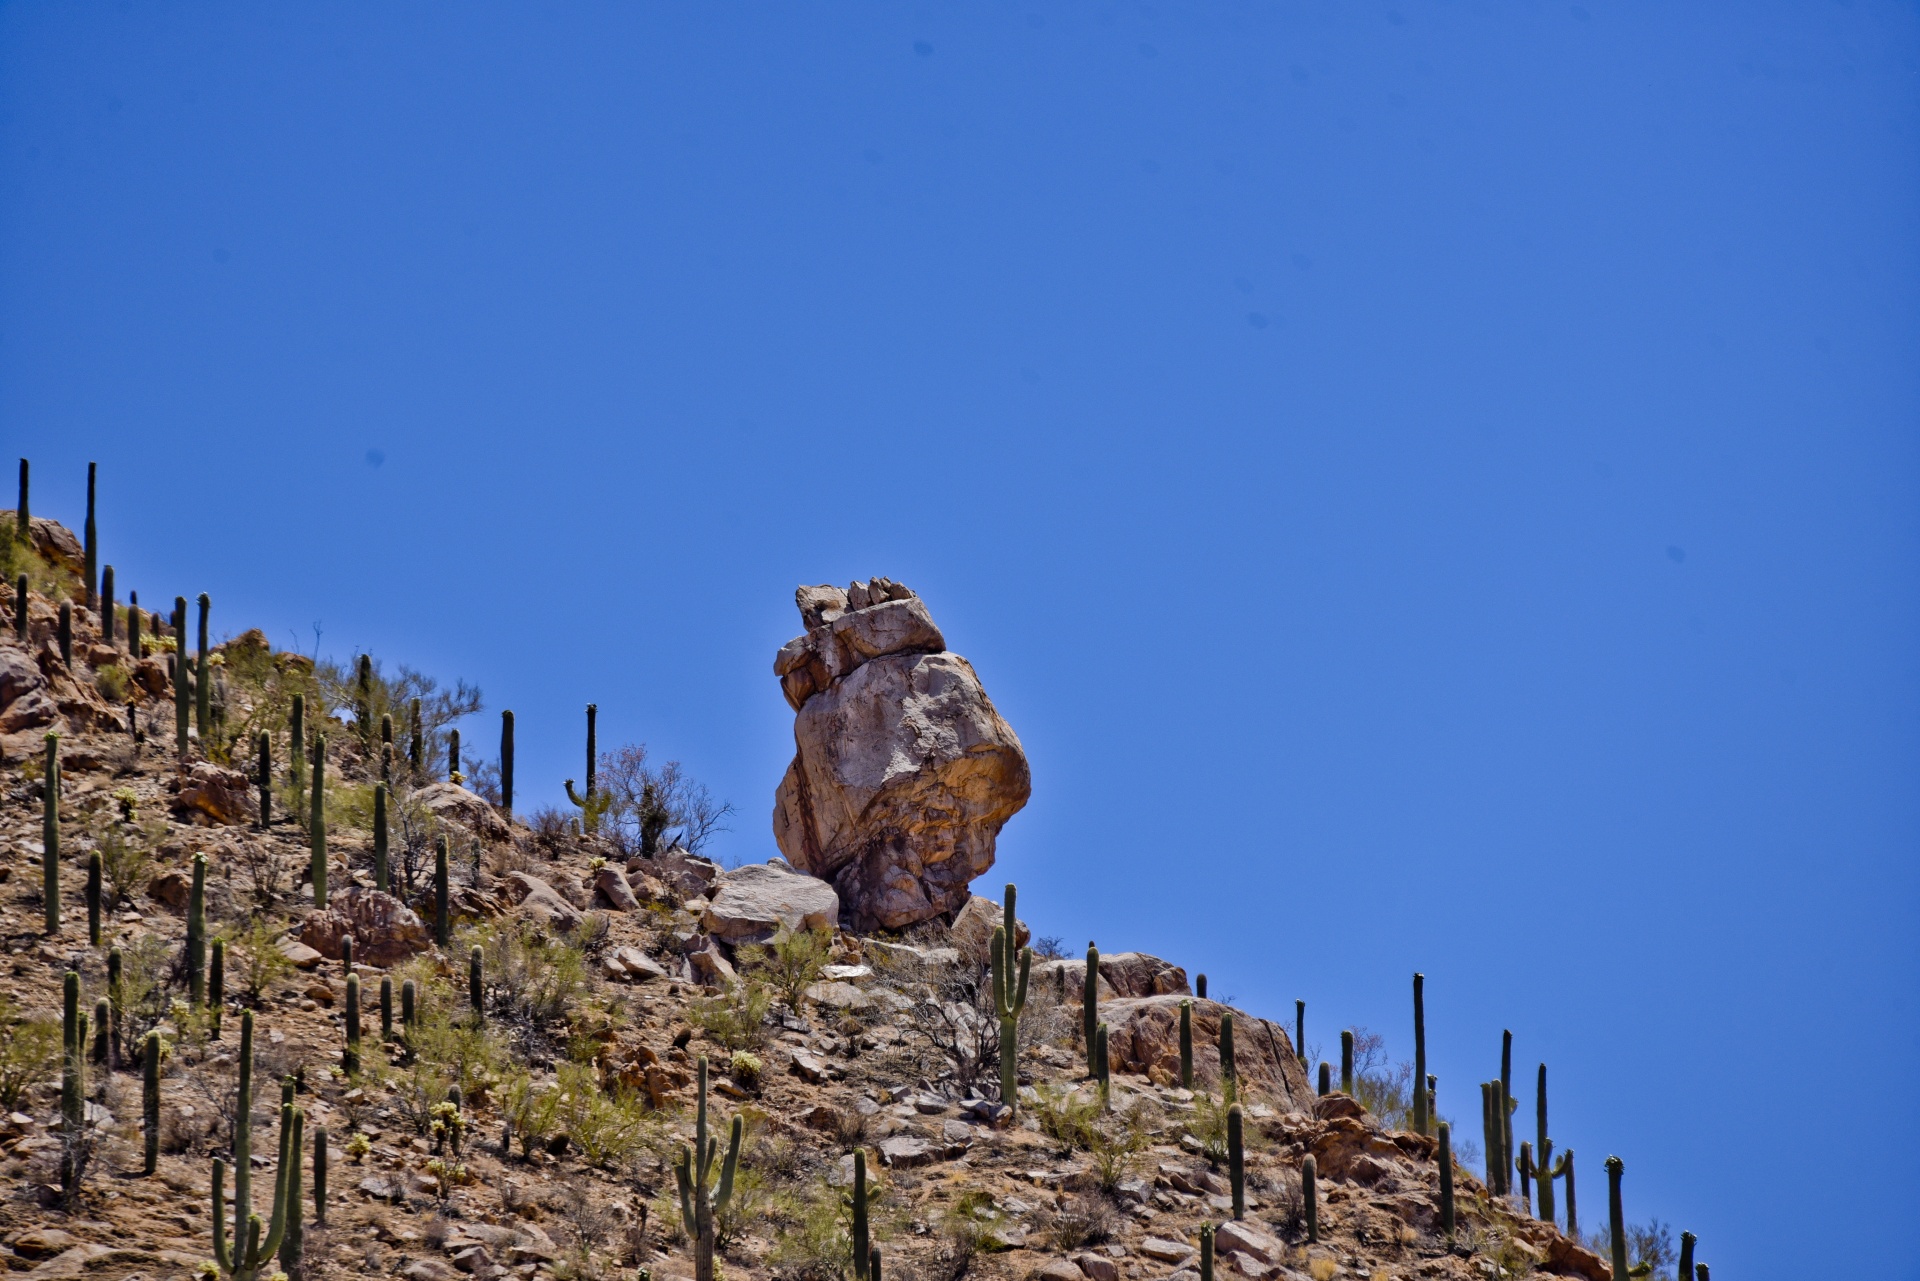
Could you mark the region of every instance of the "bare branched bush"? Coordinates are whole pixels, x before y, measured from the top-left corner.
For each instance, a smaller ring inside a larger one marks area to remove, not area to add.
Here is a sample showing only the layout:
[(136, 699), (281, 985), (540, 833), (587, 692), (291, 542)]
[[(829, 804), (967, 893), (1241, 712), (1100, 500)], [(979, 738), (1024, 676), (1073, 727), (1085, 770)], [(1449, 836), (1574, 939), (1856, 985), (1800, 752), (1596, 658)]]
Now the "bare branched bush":
[(734, 812), (731, 803), (714, 798), (708, 788), (690, 777), (678, 760), (652, 765), (645, 744), (628, 744), (600, 756), (596, 786), (608, 795), (608, 808), (599, 823), (600, 834), (609, 837), (624, 857), (651, 857), (676, 845), (698, 854), (716, 833), (727, 830), (726, 821)]

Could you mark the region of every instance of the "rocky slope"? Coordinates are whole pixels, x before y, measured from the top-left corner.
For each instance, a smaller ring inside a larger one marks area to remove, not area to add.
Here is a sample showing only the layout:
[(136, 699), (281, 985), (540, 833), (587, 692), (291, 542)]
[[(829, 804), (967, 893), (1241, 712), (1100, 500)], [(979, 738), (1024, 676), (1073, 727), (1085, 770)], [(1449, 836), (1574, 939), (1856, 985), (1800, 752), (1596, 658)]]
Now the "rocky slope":
[[(237, 750), (218, 732), (177, 757), (168, 664), (104, 641), (92, 610), (72, 608), (72, 662), (60, 654), (58, 594), (79, 595), (72, 568), (42, 557), (46, 587), (31, 596), (24, 644), (8, 608), (0, 652), (0, 931), (7, 953), (0, 986), (19, 1014), (58, 1019), (64, 973), (79, 975), (83, 1011), (108, 992), (108, 953), (122, 954), (124, 1045), (86, 1073), (92, 1158), (75, 1196), (61, 1194), (59, 1066), (31, 1058), (31, 1020), (0, 1033), (28, 1081), (13, 1111), (0, 1115), (0, 1258), (30, 1277), (182, 1277), (211, 1258), (209, 1165), (229, 1149), (241, 1014), (255, 1021), (254, 1200), (264, 1218), (277, 1136), (277, 1080), (330, 1142), (326, 1223), (316, 1223), (309, 1147), (302, 1275), (399, 1274), (412, 1280), (693, 1275), (674, 1200), (671, 1162), (692, 1133), (694, 1065), (711, 1060), (717, 1114), (747, 1118), (741, 1176), (721, 1238), (727, 1278), (850, 1276), (843, 1197), (856, 1148), (869, 1153), (879, 1185), (872, 1226), (886, 1272), (901, 1276), (1193, 1281), (1201, 1224), (1218, 1224), (1216, 1266), (1249, 1278), (1482, 1277), (1544, 1271), (1604, 1279), (1606, 1265), (1457, 1169), (1458, 1231), (1440, 1236), (1434, 1140), (1384, 1130), (1344, 1094), (1315, 1097), (1284, 1028), (1238, 1013), (1236, 1063), (1247, 1122), (1245, 1219), (1232, 1221), (1216, 1036), (1225, 1006), (1194, 999), (1196, 1089), (1180, 1087), (1177, 1025), (1188, 977), (1170, 963), (1128, 953), (1102, 960), (1100, 1017), (1110, 1026), (1110, 1111), (1088, 1078), (1079, 1002), (1084, 962), (1037, 963), (1019, 1033), (1020, 1108), (1001, 1104), (983, 965), (998, 907), (980, 900), (901, 935), (847, 931), (832, 887), (775, 863), (728, 873), (681, 850), (624, 863), (612, 842), (555, 824), (507, 818), (453, 782), (390, 770), (391, 875), (400, 901), (377, 892), (368, 798), (384, 762), (347, 712), (307, 714), (326, 741), (328, 911), (320, 912), (302, 878), (312, 845), (288, 783), (285, 712), (265, 705), (308, 677), (298, 656), (268, 655), (255, 633), (225, 646), (222, 724), (249, 727)], [(189, 1004), (182, 958), (194, 856), (206, 856), (208, 934), (224, 941), (224, 999), (218, 1036)], [(45, 733), (59, 731), (60, 930), (46, 933), (41, 892)], [(148, 1025), (164, 1039), (158, 1171), (142, 1175), (142, 1080), (130, 1057)], [(342, 1071), (348, 982), (340, 940), (351, 933), (365, 1030), (358, 1074)], [(449, 837), (451, 939), (432, 944), (431, 851)], [(420, 1024), (382, 1041), (381, 980), (417, 990)], [(251, 732), (266, 730), (276, 763), (272, 823), (259, 825)], [(96, 852), (110, 865), (99, 945), (88, 943), (87, 867)], [(1316, 1164), (1317, 1241), (1308, 1241), (1300, 1174), (1309, 1154)], [(473, 1017), (467, 966), (480, 946), (483, 1019)], [(824, 952), (807, 957), (790, 930), (819, 929)], [(458, 1113), (433, 1109), (459, 1086)], [(779, 951), (754, 950), (778, 929)]]

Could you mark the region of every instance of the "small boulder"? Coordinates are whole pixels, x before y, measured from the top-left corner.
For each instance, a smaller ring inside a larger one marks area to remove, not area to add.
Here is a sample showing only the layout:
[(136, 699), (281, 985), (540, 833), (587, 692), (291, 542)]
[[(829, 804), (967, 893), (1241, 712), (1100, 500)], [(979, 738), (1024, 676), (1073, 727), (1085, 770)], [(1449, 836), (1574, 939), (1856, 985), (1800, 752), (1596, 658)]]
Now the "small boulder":
[(384, 968), (431, 948), (431, 933), (420, 917), (394, 896), (371, 889), (351, 885), (330, 895), (328, 909), (308, 915), (301, 928), (300, 940), (328, 959), (341, 959), (343, 939), (353, 937), (356, 961)]
[(1280, 1262), (1285, 1252), (1285, 1246), (1278, 1240), (1249, 1226), (1243, 1222), (1229, 1220), (1218, 1227), (1215, 1233), (1215, 1251), (1226, 1254), (1247, 1254), (1265, 1265)]
[(582, 914), (562, 897), (548, 882), (521, 871), (513, 871), (503, 878), (502, 885), (509, 900), (517, 905), (522, 915), (568, 933), (582, 921)]
[(454, 824), (487, 841), (505, 841), (511, 837), (511, 827), (494, 808), (479, 796), (452, 782), (441, 782), (417, 789), (411, 795), (411, 799), (423, 806), (441, 821)]
[(608, 863), (596, 871), (594, 877), (595, 901), (615, 910), (624, 912), (637, 910), (640, 904), (621, 868)]
[(707, 931), (731, 944), (769, 939), (782, 923), (797, 931), (837, 927), (840, 901), (831, 884), (795, 871), (782, 860), (748, 865), (723, 873), (702, 920)]
[[(962, 956), (985, 959), (994, 931), (1004, 925), (1004, 905), (975, 894), (963, 905), (949, 929), (949, 942)], [(1026, 947), (1030, 939), (1030, 931), (1026, 923), (1016, 919), (1016, 947)]]
[(644, 981), (669, 977), (667, 970), (657, 962), (638, 949), (630, 946), (623, 946), (614, 951), (610, 959), (619, 964), (623, 975), (628, 981)]
[(198, 761), (182, 776), (174, 808), (196, 812), (215, 824), (232, 825), (251, 821), (256, 814), (252, 786), (246, 774), (206, 761)]

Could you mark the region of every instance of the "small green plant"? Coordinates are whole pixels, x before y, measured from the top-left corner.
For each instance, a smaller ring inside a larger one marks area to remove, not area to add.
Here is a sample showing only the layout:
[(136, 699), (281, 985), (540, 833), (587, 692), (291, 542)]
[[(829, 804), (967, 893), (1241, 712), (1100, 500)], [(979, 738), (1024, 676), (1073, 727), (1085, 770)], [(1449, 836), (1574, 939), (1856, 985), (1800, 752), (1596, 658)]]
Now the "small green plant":
[(1042, 1132), (1062, 1146), (1063, 1154), (1077, 1148), (1090, 1148), (1093, 1142), (1095, 1120), (1101, 1115), (1101, 1107), (1097, 1094), (1090, 1095), (1062, 1084), (1044, 1083), (1035, 1087), (1036, 1101), (1032, 1110)]
[(237, 974), (241, 982), (241, 988), (249, 1003), (257, 1005), (267, 990), (275, 983), (292, 974), (295, 967), (279, 946), (280, 927), (263, 916), (251, 913), (244, 928), (232, 941), (232, 948), (237, 954), (238, 965)]
[(365, 1133), (355, 1132), (349, 1138), (344, 1146), (344, 1152), (348, 1159), (357, 1165), (362, 1163), (365, 1157), (370, 1153), (372, 1145)]
[(0, 993), (0, 1109), (13, 1112), (20, 1109), (32, 1087), (49, 1078), (60, 1063), (62, 1028), (57, 1019), (25, 1016), (11, 996)]
[(801, 1015), (807, 989), (817, 982), (831, 954), (832, 932), (824, 928), (797, 931), (782, 922), (768, 945), (751, 945), (741, 948), (739, 955), (743, 967), (758, 974), (780, 997), (789, 1010), (797, 1016)]
[(687, 1008), (687, 1018), (709, 1040), (731, 1051), (752, 1048), (760, 1043), (764, 1035), (764, 1020), (772, 1005), (772, 993), (764, 983), (751, 974), (737, 980), (719, 992), (694, 999)]
[(752, 1089), (757, 1086), (764, 1071), (764, 1063), (758, 1056), (748, 1051), (742, 1050), (732, 1053), (729, 1063), (729, 1074), (736, 1083), (747, 1089)]
[(94, 670), (94, 684), (106, 700), (114, 706), (121, 706), (125, 704), (131, 688), (131, 681), (125, 669), (116, 664), (110, 664)]
[[(96, 821), (91, 835), (101, 859), (104, 887), (107, 893), (103, 901), (103, 910), (112, 911), (129, 902), (148, 881), (152, 860), (150, 846), (157, 832), (132, 826), (135, 802), (131, 789), (119, 789), (127, 794), (124, 800), (117, 791), (114, 798), (123, 816), (119, 821)], [(156, 828), (164, 832), (164, 824), (155, 824)]]

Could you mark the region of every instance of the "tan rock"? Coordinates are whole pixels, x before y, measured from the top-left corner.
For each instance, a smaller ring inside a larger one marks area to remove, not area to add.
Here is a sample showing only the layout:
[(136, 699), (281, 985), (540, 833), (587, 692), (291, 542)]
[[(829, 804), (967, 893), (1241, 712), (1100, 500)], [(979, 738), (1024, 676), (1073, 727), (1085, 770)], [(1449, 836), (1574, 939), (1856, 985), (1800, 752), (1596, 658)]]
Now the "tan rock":
[(416, 789), (410, 798), (423, 806), (442, 822), (454, 824), (473, 835), (489, 841), (505, 841), (511, 837), (511, 827), (491, 805), (475, 794), (452, 782), (440, 782)]
[(348, 886), (329, 895), (328, 909), (310, 914), (301, 925), (300, 940), (328, 959), (341, 959), (343, 939), (353, 937), (356, 962), (386, 968), (432, 947), (431, 932), (418, 915), (393, 896), (360, 886)]
[(796, 931), (837, 928), (839, 920), (839, 899), (832, 886), (823, 880), (796, 872), (782, 860), (767, 863), (745, 865), (722, 874), (703, 916), (703, 928), (730, 944), (769, 939), (782, 923)]
[[(1004, 925), (1005, 914), (1003, 904), (978, 895), (971, 895), (959, 911), (948, 931), (949, 942), (962, 956), (978, 960), (986, 957), (993, 932)], [(1026, 923), (1015, 917), (1016, 947), (1026, 947), (1030, 941), (1031, 932)], [(1084, 976), (1084, 961), (1079, 972)]]
[(640, 904), (623, 871), (609, 863), (594, 873), (594, 887), (596, 900), (614, 910), (623, 912), (637, 910)]
[(1287, 1248), (1279, 1240), (1255, 1229), (1243, 1222), (1229, 1220), (1218, 1227), (1215, 1233), (1215, 1249), (1222, 1254), (1245, 1253), (1264, 1264), (1280, 1262)]
[[(1118, 997), (1138, 997), (1170, 994), (1191, 995), (1185, 969), (1145, 953), (1126, 952), (1100, 956), (1099, 969), (1101, 977)], [(1080, 971), (1084, 977), (1084, 960)]]
[(851, 608), (783, 648), (775, 665), (796, 715), (796, 756), (776, 793), (775, 839), (793, 868), (831, 881), (840, 896), (843, 922), (858, 931), (898, 928), (958, 911), (966, 902), (968, 884), (992, 865), (995, 839), (1003, 823), (1026, 803), (1031, 787), (1028, 766), (1017, 738), (989, 701), (969, 663), (948, 651), (918, 598), (883, 582), (884, 599), (874, 605), (871, 585), (855, 584), (848, 594)]
[(206, 761), (195, 761), (181, 780), (174, 808), (196, 812), (216, 824), (233, 825), (252, 821), (256, 812), (251, 784), (246, 774)]
[[(1102, 1018), (1109, 1024), (1109, 1057), (1114, 1071), (1146, 1075), (1154, 1065), (1177, 1072), (1179, 1063), (1179, 1008), (1182, 1000), (1192, 1000), (1195, 1077), (1202, 1082), (1218, 1082), (1219, 1072), (1217, 1049), (1221, 1017), (1230, 1007), (1212, 1001), (1169, 994), (1135, 998), (1120, 998), (1101, 1005)], [(1244, 1093), (1282, 1110), (1310, 1110), (1316, 1097), (1282, 1027), (1235, 1010), (1235, 1063)]]
[(571, 932), (581, 921), (583, 915), (562, 897), (548, 882), (523, 871), (513, 871), (503, 878), (501, 885), (509, 901), (515, 904), (522, 915), (553, 928)]
[(1088, 1252), (1075, 1256), (1073, 1261), (1087, 1281), (1119, 1281), (1120, 1271), (1117, 1262), (1105, 1255)]

